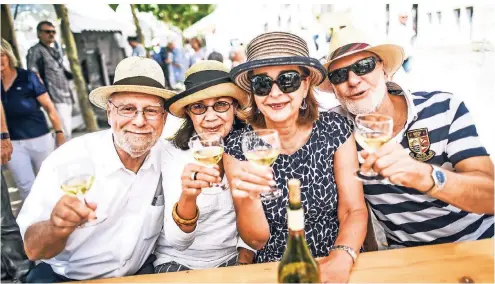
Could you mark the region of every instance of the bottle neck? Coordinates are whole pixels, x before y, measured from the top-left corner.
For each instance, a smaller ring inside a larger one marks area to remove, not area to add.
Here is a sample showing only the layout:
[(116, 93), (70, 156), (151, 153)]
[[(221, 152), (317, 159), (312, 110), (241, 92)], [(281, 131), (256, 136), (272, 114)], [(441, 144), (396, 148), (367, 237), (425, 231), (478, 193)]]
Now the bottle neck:
[(288, 226), (290, 235), (294, 235), (295, 233), (302, 234), (304, 237), (304, 212), (302, 206), (298, 209), (291, 209), (295, 207), (291, 206), (288, 209)]

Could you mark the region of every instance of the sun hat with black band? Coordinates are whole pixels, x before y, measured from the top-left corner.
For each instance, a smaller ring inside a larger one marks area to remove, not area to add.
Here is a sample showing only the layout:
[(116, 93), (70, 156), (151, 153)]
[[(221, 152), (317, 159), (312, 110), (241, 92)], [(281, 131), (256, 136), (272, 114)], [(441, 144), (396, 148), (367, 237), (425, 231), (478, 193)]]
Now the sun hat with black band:
[[(329, 54), (324, 65), (325, 69), (328, 71), (329, 66), (335, 61), (342, 58), (359, 52), (366, 51), (376, 54), (383, 62), (383, 66), (384, 70), (388, 76), (392, 76), (402, 65), (405, 55), (403, 48), (394, 44), (378, 44), (376, 39), (369, 36), (369, 34), (352, 26), (348, 26), (336, 32), (332, 37)], [(319, 86), (319, 89), (325, 91), (331, 91), (330, 84), (327, 77), (324, 83)]]
[(232, 80), (241, 88), (247, 92), (251, 92), (251, 84), (248, 75), (249, 71), (259, 68), (271, 66), (277, 66), (296, 65), (304, 67), (310, 71), (309, 78), (313, 85), (319, 85), (325, 79), (326, 75), (325, 69), (317, 59), (309, 57), (309, 49), (306, 41), (295, 34), (283, 32), (268, 32), (260, 35), (251, 40), (246, 49), (247, 62), (239, 65), (232, 69), (230, 73)]
[(175, 116), (182, 118), (186, 116), (185, 110), (187, 105), (206, 99), (220, 97), (233, 97), (243, 108), (247, 103), (249, 98), (248, 94), (234, 84), (229, 75), (229, 69), (223, 63), (213, 60), (204, 60), (196, 63), (189, 68), (185, 74), (186, 78), (184, 83), (186, 90), (174, 96), (167, 101), (165, 105), (166, 110)]
[(165, 81), (164, 74), (160, 65), (151, 59), (136, 56), (132, 56), (120, 61), (116, 68), (115, 72), (114, 83), (110, 86), (106, 86), (100, 87), (92, 91), (89, 96), (89, 100), (96, 106), (103, 109), (107, 109), (107, 103), (109, 98), (113, 93), (120, 92), (130, 92), (146, 94), (157, 96), (167, 100), (176, 94), (175, 92), (165, 89), (164, 85)]

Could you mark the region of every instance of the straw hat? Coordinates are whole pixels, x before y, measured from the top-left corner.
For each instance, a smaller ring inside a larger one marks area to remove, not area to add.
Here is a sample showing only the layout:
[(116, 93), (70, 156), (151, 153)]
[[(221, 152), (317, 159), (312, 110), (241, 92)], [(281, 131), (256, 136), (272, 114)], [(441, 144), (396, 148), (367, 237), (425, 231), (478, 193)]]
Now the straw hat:
[[(383, 61), (385, 72), (391, 77), (402, 65), (405, 55), (403, 48), (394, 44), (378, 44), (366, 33), (351, 26), (336, 32), (332, 37), (330, 45), (330, 52), (324, 65), (325, 69), (328, 70), (330, 64), (336, 60), (359, 52), (366, 51), (374, 53)], [(328, 78), (326, 78), (324, 83), (318, 89), (325, 90), (330, 90)]]
[(92, 91), (89, 96), (89, 100), (96, 106), (103, 109), (106, 109), (108, 100), (111, 94), (118, 92), (131, 92), (147, 94), (157, 96), (167, 100), (173, 96), (175, 92), (165, 89), (164, 84), (165, 80), (163, 72), (160, 66), (154, 60), (136, 56), (132, 56), (122, 60), (116, 67), (113, 85), (100, 87)]
[(232, 69), (230, 73), (232, 80), (241, 88), (247, 92), (251, 92), (251, 84), (247, 75), (249, 71), (259, 68), (270, 66), (299, 65), (305, 67), (311, 71), (309, 77), (313, 85), (318, 85), (326, 78), (326, 71), (319, 61), (313, 58), (309, 57), (309, 51), (308, 46), (305, 40), (298, 36), (290, 33), (282, 32), (268, 32), (255, 37), (247, 46), (246, 52), (247, 56), (247, 62), (239, 65)]
[(231, 97), (237, 100), (239, 104), (243, 107), (247, 104), (249, 98), (248, 94), (234, 84), (229, 75), (229, 69), (223, 63), (213, 60), (204, 60), (196, 63), (189, 68), (186, 73), (185, 85), (186, 90), (172, 97), (165, 105), (166, 110), (175, 116), (184, 118), (186, 116), (185, 107), (191, 104), (206, 99), (220, 97)]

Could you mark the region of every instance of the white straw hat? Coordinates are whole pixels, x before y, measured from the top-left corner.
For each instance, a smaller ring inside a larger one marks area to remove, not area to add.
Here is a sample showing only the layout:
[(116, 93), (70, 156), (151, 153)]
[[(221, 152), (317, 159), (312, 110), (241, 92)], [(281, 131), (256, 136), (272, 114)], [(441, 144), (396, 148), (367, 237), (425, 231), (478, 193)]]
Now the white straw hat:
[(118, 92), (131, 92), (147, 94), (157, 96), (167, 100), (177, 93), (164, 88), (165, 82), (164, 74), (161, 67), (154, 60), (142, 57), (133, 56), (122, 60), (116, 67), (113, 85), (109, 86), (100, 87), (92, 91), (89, 96), (89, 100), (96, 106), (106, 110), (108, 99), (112, 94)]

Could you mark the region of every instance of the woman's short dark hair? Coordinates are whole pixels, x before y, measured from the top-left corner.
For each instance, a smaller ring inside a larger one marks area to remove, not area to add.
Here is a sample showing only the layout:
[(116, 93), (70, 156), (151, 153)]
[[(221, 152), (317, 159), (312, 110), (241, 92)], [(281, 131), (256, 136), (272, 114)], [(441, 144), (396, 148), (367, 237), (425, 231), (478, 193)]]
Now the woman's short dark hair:
[[(314, 95), (313, 87), (315, 86), (310, 84), (307, 95), (305, 99), (306, 100), (307, 108), (305, 109), (300, 109), (299, 116), (297, 122), (298, 125), (303, 125), (308, 123), (312, 123), (318, 119), (319, 115), (319, 111), (318, 109), (319, 105)], [(263, 114), (259, 110), (254, 99), (254, 94), (250, 91), (250, 105), (243, 111), (238, 115), (248, 123), (256, 127), (261, 128), (266, 128), (266, 122)], [(299, 67), (302, 72), (303, 76), (309, 76), (310, 72), (307, 68), (303, 67)], [(249, 71), (248, 76), (250, 79), (253, 75), (253, 71)]]
[[(187, 114), (183, 123), (180, 128), (176, 133), (170, 140), (174, 146), (182, 150), (189, 150), (189, 146), (188, 143), (190, 139), (195, 133), (194, 125), (189, 115)], [(233, 125), (232, 127), (232, 131), (237, 130), (243, 128), (246, 124), (242, 120), (235, 116), (234, 117)], [(235, 99), (233, 104), (237, 105), (237, 101)]]

